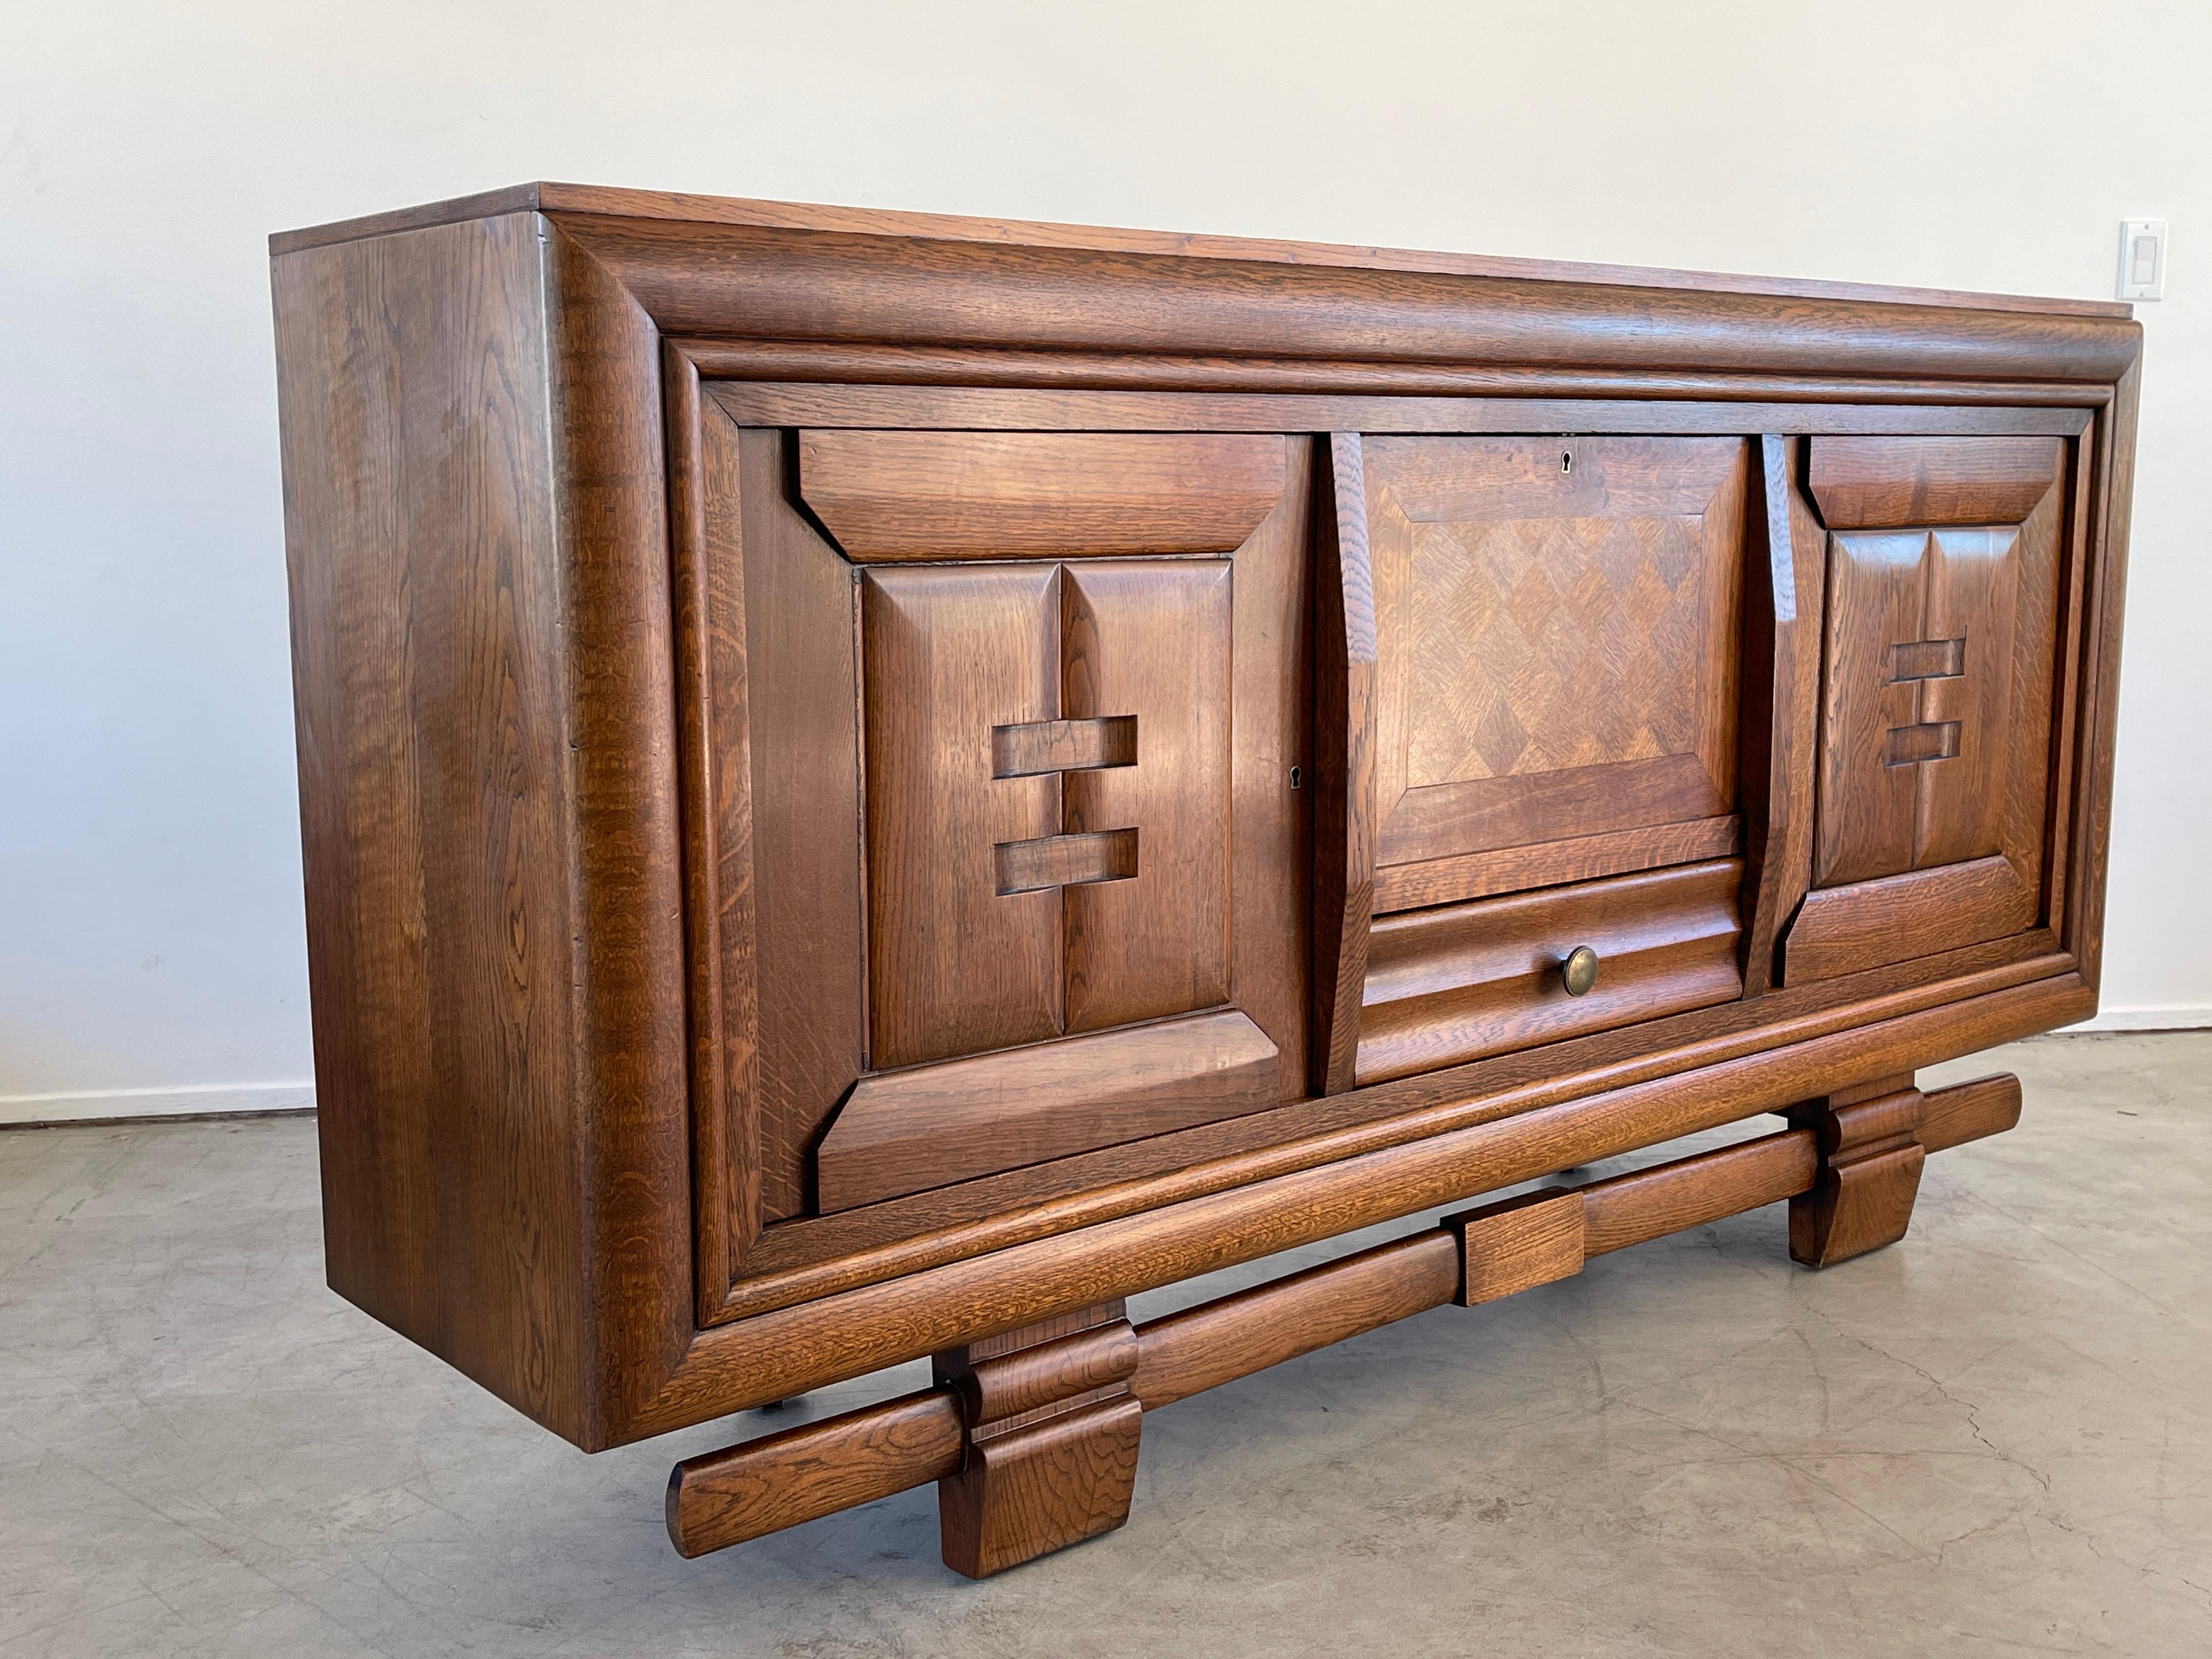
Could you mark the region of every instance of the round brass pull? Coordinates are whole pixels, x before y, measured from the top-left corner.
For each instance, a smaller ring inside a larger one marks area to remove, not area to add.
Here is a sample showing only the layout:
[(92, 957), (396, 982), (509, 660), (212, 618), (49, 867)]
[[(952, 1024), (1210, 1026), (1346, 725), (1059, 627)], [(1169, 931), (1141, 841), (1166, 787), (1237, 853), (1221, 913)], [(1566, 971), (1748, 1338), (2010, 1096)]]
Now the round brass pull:
[(1595, 987), (1599, 975), (1600, 961), (1597, 952), (1589, 945), (1578, 945), (1569, 953), (1561, 966), (1561, 976), (1565, 989), (1571, 996), (1584, 995)]

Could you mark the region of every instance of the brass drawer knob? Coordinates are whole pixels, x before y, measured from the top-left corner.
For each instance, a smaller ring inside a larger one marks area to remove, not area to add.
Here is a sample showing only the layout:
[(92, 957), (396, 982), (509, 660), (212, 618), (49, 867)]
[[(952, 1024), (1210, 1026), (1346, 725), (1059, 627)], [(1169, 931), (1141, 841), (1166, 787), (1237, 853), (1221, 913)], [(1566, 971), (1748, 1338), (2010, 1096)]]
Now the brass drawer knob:
[(1562, 981), (1568, 995), (1583, 996), (1595, 988), (1598, 979), (1600, 963), (1597, 952), (1589, 945), (1580, 945), (1574, 948), (1565, 959), (1561, 969)]

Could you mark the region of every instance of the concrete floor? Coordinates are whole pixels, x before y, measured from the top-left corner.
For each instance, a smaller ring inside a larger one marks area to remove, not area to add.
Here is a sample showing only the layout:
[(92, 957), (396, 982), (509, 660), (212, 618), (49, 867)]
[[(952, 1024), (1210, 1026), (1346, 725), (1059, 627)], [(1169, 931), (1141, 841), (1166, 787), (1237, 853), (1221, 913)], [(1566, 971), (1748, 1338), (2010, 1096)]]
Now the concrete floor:
[[(595, 1459), (571, 1451), (321, 1287), (313, 1122), (298, 1119), (22, 1131), (0, 1135), (0, 1655), (1940, 1655), (2212, 1654), (2212, 1034), (2041, 1041), (1923, 1076), (1953, 1079), (2009, 1066), (2028, 1086), (2021, 1129), (1934, 1159), (1905, 1243), (1818, 1275), (1788, 1264), (1778, 1207), (1600, 1260), (1579, 1277), (1475, 1312), (1445, 1309), (1164, 1410), (1147, 1420), (1134, 1514), (1124, 1531), (976, 1586), (939, 1565), (927, 1488), (690, 1564), (674, 1557), (661, 1530), (660, 1492), (671, 1459), (910, 1385), (911, 1369)], [(1343, 1241), (1145, 1301), (1139, 1316), (1344, 1249)]]

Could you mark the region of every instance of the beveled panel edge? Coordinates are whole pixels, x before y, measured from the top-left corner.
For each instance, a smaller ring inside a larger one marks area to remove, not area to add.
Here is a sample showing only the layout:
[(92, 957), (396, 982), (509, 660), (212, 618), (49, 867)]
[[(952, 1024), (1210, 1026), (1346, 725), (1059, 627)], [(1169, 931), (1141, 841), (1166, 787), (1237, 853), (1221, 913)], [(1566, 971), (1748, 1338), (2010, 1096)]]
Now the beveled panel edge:
[(1742, 814), (1729, 813), (1380, 867), (1376, 877), (1375, 913), (1378, 920), (1386, 915), (1741, 854), (1745, 842)]
[(2064, 401), (2044, 405), (2008, 397), (1990, 405), (1948, 404), (1930, 398), (1899, 404), (1778, 401), (1787, 390), (1771, 386), (1741, 400), (1626, 392), (1613, 397), (1570, 395), (1575, 388), (1545, 385), (1523, 394), (1481, 396), (1354, 391), (1286, 393), (1200, 386), (1164, 391), (784, 382), (711, 378), (704, 389), (740, 426), (987, 430), (1419, 434), (1534, 434), (1784, 436), (1992, 434), (2072, 436), (2087, 429), (2102, 400), (2078, 387)]
[(1786, 398), (1794, 402), (2100, 406), (2110, 400), (2110, 386), (2100, 382), (1763, 374), (1721, 370), (1536, 367), (1465, 359), (1379, 363), (1340, 359), (1247, 355), (1230, 357), (1126, 351), (884, 344), (678, 336), (671, 342), (708, 380), (918, 389), (957, 387), (1073, 391), (1187, 391), (1274, 394), (1324, 392), (1382, 395), (1699, 398), (1726, 401)]

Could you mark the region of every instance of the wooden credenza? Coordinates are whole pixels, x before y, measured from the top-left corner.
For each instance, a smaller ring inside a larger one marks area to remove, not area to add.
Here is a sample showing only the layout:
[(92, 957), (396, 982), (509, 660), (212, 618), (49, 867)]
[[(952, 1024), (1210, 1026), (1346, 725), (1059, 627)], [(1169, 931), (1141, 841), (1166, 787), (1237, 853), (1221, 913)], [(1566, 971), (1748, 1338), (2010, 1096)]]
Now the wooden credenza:
[[(273, 252), (326, 1243), (332, 1287), (562, 1437), (603, 1449), (934, 1354), (937, 1387), (678, 1465), (668, 1521), (688, 1554), (935, 1480), (949, 1564), (978, 1576), (1115, 1526), (1127, 1513), (1145, 1411), (1395, 1318), (1562, 1278), (1599, 1253), (1787, 1198), (1792, 1255), (1818, 1267), (1901, 1237), (1925, 1157), (2016, 1121), (2011, 1078), (1922, 1093), (1914, 1068), (2087, 1017), (2095, 1006), (2140, 332), (2124, 307), (1014, 224), (543, 185), (274, 239)], [(1464, 1200), (1442, 1225), (1140, 1328), (1122, 1299), (1155, 1285)], [(1741, 1144), (1589, 1184), (1484, 1194), (1740, 1120)]]

